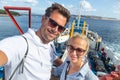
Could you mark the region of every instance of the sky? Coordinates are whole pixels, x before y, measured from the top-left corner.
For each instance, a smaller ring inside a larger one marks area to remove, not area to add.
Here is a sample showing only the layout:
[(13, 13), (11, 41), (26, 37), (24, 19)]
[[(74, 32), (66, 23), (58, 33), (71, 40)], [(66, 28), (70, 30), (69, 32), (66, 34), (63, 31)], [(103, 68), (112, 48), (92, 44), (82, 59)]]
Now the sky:
[[(50, 6), (51, 6), (51, 4), (55, 2), (59, 3), (65, 7), (69, 10), (70, 10), (71, 15), (72, 14), (74, 14), (79, 15), (77, 14), (84, 15), (88, 15), (99, 16), (112, 18), (116, 18), (120, 19), (120, 0), (0, 0), (0, 9), (3, 9), (3, 6), (18, 6), (27, 7), (31, 7), (32, 11), (32, 13), (39, 14), (43, 14), (45, 13), (45, 9)], [(82, 6), (81, 8), (80, 10), (80, 6)]]

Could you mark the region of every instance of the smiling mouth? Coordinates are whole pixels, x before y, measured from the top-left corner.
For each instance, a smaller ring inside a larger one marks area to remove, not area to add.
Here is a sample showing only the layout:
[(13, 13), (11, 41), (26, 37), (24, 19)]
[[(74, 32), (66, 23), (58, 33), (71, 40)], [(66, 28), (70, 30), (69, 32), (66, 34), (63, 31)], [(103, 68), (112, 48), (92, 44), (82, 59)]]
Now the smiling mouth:
[(71, 59), (76, 59), (78, 57), (71, 57)]
[(55, 37), (56, 36), (54, 32), (52, 30), (48, 30), (49, 34), (51, 37)]

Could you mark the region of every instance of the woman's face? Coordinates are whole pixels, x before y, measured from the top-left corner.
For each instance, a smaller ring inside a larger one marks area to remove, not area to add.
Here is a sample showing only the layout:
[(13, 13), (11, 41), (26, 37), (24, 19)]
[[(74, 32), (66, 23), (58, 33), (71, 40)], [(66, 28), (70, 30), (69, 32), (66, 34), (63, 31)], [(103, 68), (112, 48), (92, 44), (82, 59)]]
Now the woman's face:
[(81, 61), (85, 56), (86, 55), (87, 43), (86, 41), (79, 38), (76, 38), (72, 39), (69, 43), (67, 48), (68, 50), (68, 56), (69, 60), (73, 63), (77, 63)]

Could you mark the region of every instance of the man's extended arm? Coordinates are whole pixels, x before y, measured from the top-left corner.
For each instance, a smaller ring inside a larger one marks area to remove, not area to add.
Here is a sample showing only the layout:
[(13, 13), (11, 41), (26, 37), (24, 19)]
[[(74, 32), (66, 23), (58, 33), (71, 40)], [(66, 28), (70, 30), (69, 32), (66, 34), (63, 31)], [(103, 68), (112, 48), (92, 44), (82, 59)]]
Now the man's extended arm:
[(8, 59), (6, 55), (3, 51), (0, 50), (0, 66), (2, 66), (7, 63)]

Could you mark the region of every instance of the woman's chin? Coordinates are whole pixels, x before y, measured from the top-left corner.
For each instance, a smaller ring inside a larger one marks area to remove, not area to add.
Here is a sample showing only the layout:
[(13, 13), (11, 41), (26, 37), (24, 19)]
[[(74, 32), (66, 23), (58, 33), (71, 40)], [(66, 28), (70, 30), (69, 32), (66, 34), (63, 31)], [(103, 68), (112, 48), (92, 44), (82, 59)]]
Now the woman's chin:
[(71, 59), (72, 64), (73, 63), (76, 63), (77, 61), (77, 59)]

